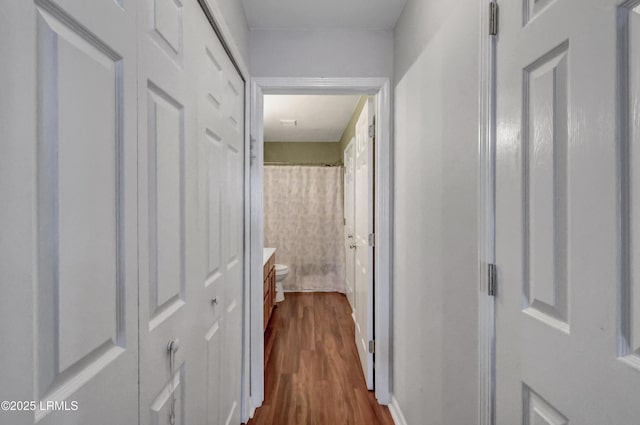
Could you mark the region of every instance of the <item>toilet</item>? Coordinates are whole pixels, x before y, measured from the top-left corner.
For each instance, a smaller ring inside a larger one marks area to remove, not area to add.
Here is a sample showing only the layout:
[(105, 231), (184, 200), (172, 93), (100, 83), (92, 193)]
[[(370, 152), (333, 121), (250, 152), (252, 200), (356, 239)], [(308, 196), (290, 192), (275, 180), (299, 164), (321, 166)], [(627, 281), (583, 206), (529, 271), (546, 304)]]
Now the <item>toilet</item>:
[(289, 268), (285, 265), (279, 264), (275, 264), (276, 278), (276, 293), (275, 302), (281, 302), (285, 299), (283, 287), (283, 281), (287, 276), (289, 272)]

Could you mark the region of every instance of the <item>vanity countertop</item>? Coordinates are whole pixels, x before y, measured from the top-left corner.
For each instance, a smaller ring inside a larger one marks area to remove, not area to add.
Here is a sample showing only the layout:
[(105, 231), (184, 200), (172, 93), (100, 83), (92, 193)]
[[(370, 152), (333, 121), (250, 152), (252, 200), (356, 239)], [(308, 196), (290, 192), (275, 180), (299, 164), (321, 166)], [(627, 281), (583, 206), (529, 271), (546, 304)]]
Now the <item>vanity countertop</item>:
[(275, 254), (276, 250), (276, 248), (265, 248), (267, 247), (263, 248), (263, 266), (264, 266), (272, 255)]

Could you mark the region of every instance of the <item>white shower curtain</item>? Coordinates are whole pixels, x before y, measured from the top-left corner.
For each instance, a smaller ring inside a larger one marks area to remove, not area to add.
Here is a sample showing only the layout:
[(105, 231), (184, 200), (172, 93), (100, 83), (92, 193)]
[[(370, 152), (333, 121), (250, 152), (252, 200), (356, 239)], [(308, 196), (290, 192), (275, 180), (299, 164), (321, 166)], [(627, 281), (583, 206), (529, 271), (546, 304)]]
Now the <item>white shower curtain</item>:
[(343, 230), (342, 167), (304, 166), (264, 166), (265, 218), (265, 247), (276, 247), (276, 262), (289, 266), (289, 274), (284, 283), (284, 289), (294, 291), (330, 291), (345, 292), (345, 259)]

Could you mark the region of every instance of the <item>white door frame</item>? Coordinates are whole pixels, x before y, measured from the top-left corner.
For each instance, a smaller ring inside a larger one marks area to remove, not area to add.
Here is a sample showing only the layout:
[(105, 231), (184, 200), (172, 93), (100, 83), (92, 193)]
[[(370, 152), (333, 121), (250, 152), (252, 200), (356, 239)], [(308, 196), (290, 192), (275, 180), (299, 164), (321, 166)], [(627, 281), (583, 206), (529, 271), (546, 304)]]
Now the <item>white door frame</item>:
[(249, 347), (251, 392), (250, 399), (252, 413), (264, 401), (264, 357), (263, 306), (263, 242), (264, 238), (263, 217), (263, 94), (350, 94), (377, 95), (376, 114), (376, 132), (377, 136), (375, 149), (376, 161), (375, 180), (375, 267), (374, 271), (376, 352), (375, 379), (375, 396), (381, 404), (390, 404), (390, 364), (392, 253), (393, 162), (392, 155), (390, 82), (388, 78), (251, 78), (250, 99), (250, 144), (245, 149), (251, 152), (250, 175), (251, 191), (245, 202), (250, 203), (251, 267), (250, 290), (250, 342)]
[(479, 123), (478, 146), (478, 259), (479, 263), (478, 296), (478, 415), (479, 425), (493, 425), (495, 421), (495, 296), (488, 296), (488, 264), (495, 264), (495, 153), (496, 143), (495, 98), (495, 59), (497, 37), (489, 34), (489, 7), (492, 0), (478, 0), (480, 25), (479, 44)]

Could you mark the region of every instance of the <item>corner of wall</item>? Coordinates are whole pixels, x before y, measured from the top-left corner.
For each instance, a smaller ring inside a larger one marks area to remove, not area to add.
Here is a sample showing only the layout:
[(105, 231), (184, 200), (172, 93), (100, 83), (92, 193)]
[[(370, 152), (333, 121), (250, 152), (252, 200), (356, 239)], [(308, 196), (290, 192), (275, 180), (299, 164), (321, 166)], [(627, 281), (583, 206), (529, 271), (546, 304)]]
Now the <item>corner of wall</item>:
[(392, 394), (391, 402), (388, 406), (393, 420), (396, 425), (408, 425), (408, 424), (403, 414), (397, 399)]
[(250, 76), (249, 69), (249, 37), (250, 33), (243, 5), (240, 0), (204, 0), (212, 15), (218, 28), (221, 32), (225, 42), (228, 46), (244, 77), (248, 80)]

